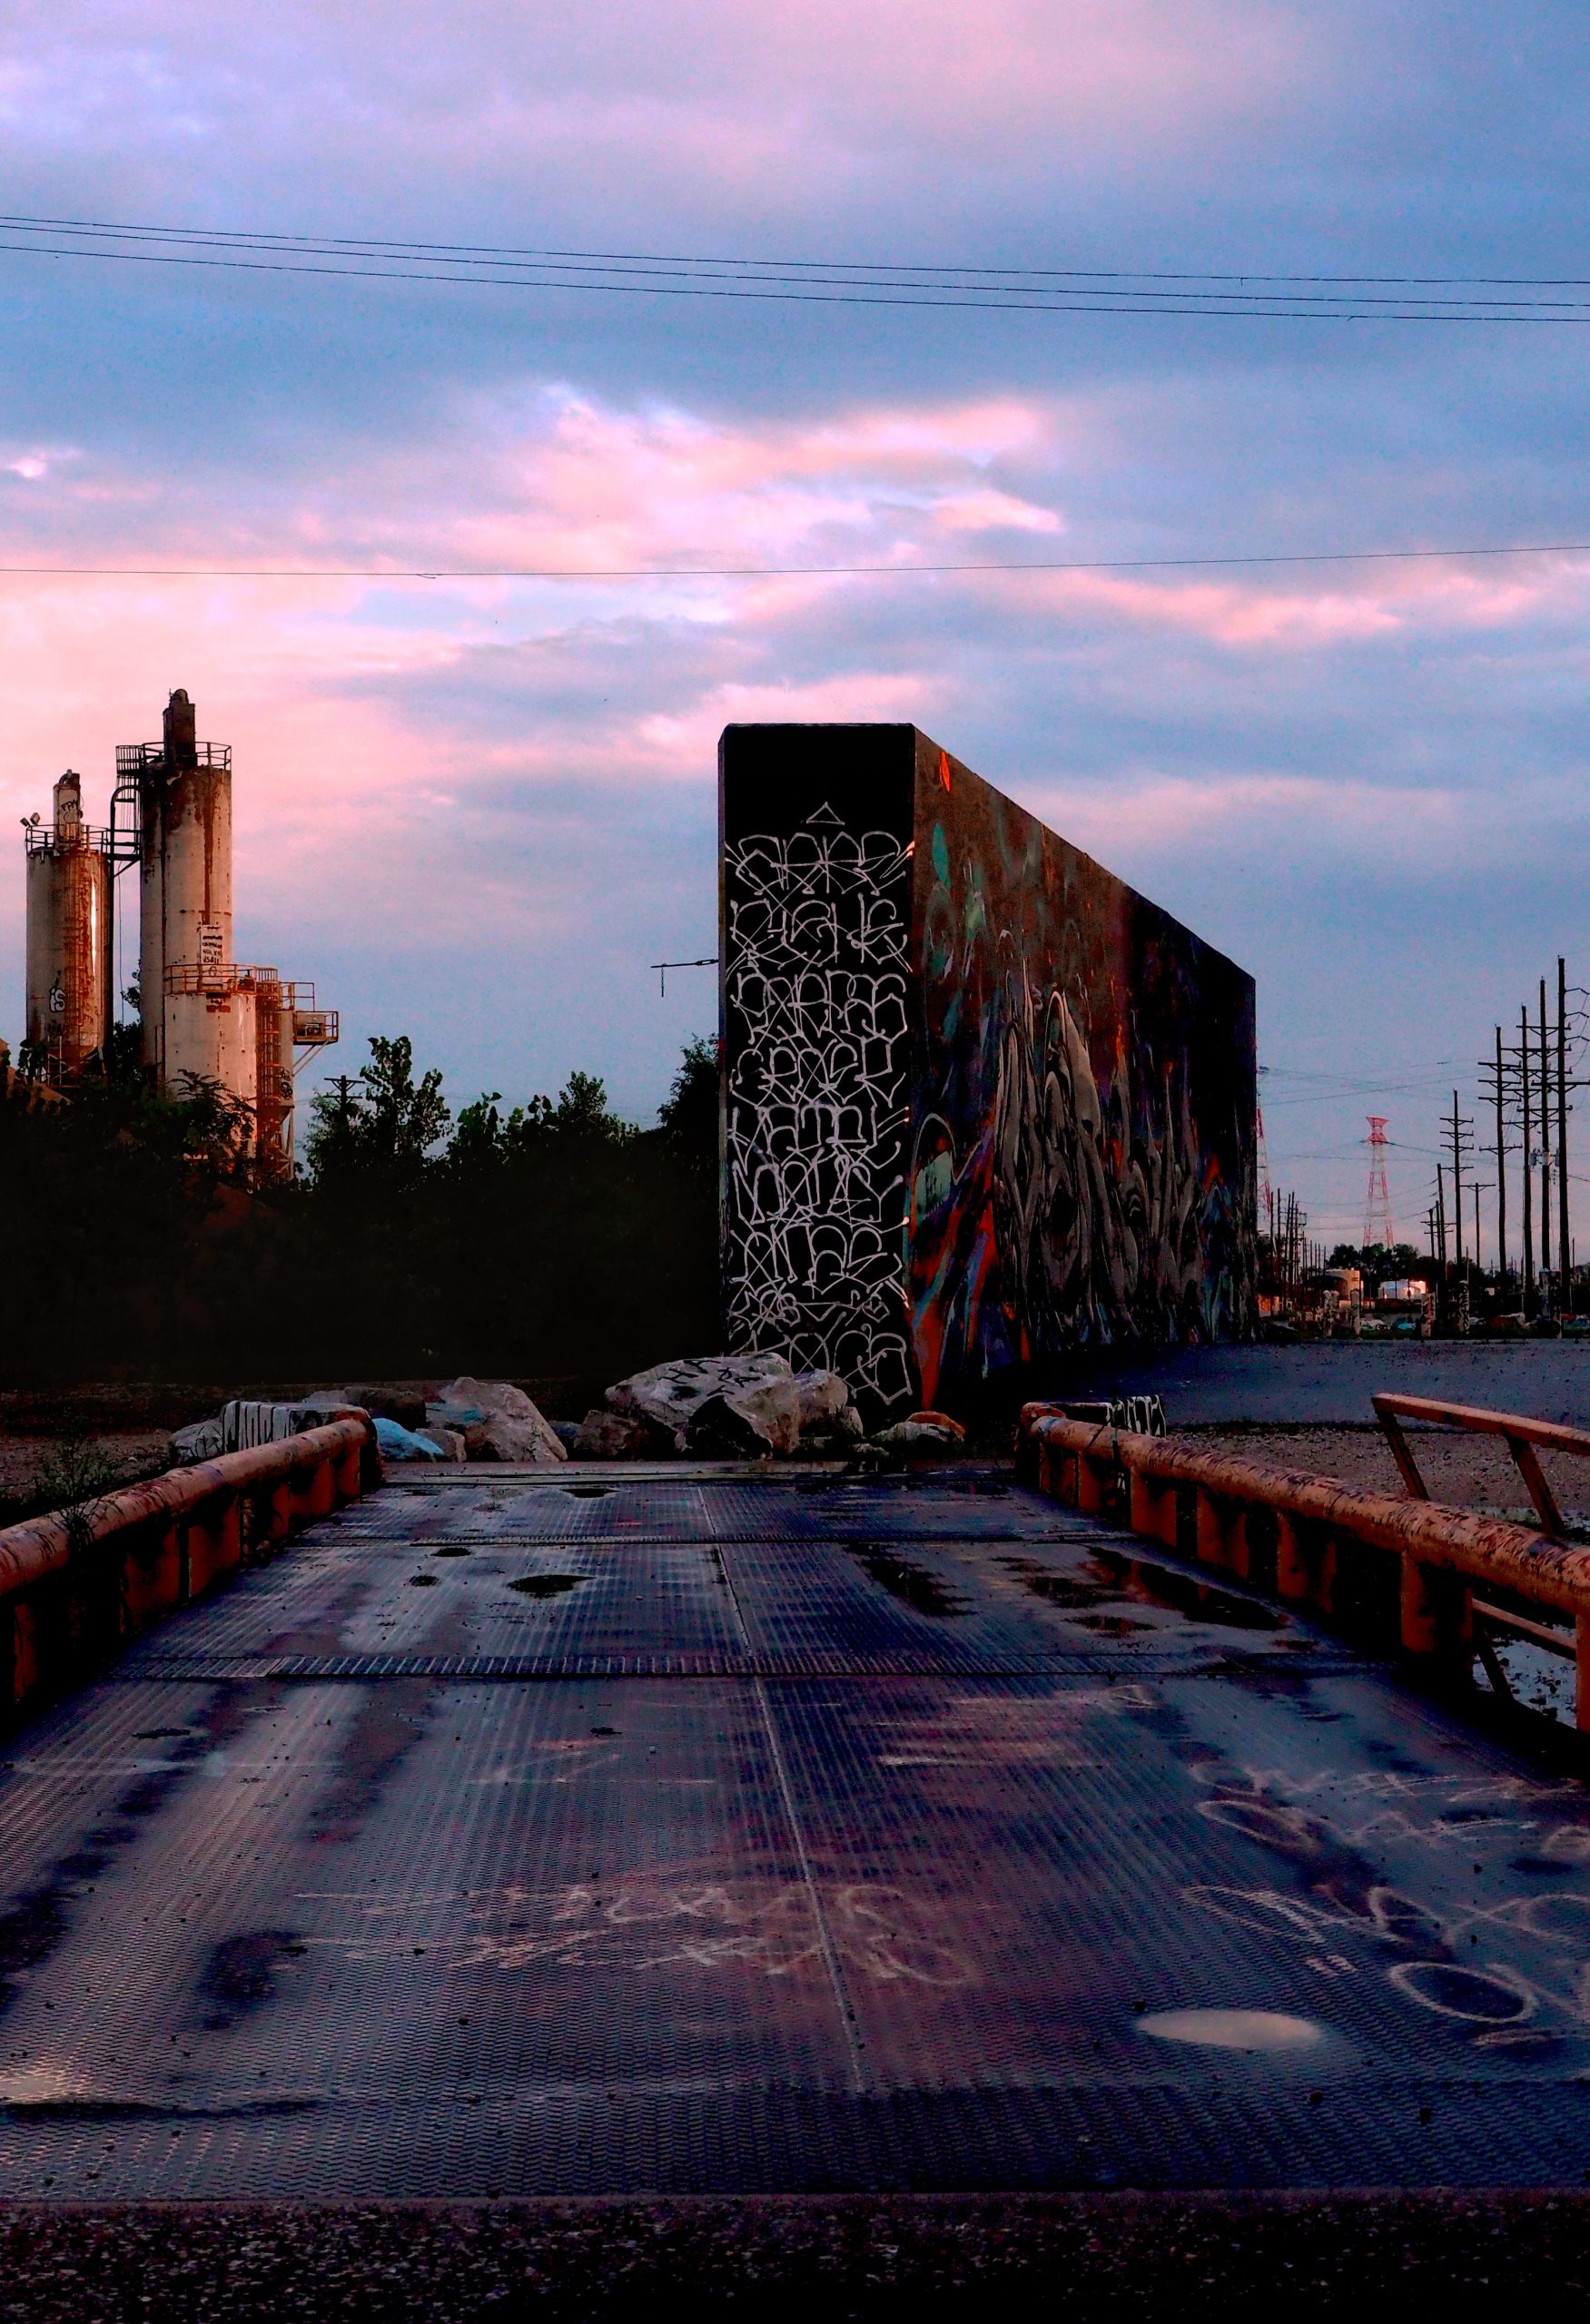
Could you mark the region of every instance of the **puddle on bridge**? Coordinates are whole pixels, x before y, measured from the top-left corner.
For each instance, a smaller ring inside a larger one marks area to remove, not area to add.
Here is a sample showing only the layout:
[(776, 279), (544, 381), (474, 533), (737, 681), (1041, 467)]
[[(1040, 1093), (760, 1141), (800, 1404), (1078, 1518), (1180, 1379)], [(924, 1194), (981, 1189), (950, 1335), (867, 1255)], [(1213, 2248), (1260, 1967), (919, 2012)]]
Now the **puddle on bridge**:
[(1247, 2053), (1284, 2053), (1313, 2048), (1325, 2039), (1325, 2028), (1312, 2020), (1276, 2012), (1213, 2008), (1190, 2008), (1146, 2015), (1138, 2021), (1138, 2031), (1153, 2039), (1197, 2046)]
[[(1262, 1602), (1241, 1597), (1193, 1576), (1144, 1559), (1101, 1550), (1087, 1557), (1080, 1574), (1059, 1574), (1030, 1559), (1012, 1557), (1001, 1561), (1032, 1593), (1067, 1610), (1093, 1608), (1121, 1598), (1220, 1627), (1272, 1633), (1290, 1627), (1287, 1616)], [(1128, 1617), (1101, 1615), (1080, 1616), (1085, 1627), (1141, 1627)]]
[(587, 1575), (557, 1572), (519, 1577), (509, 1581), (508, 1587), (518, 1593), (536, 1599), (549, 1599), (571, 1590), (590, 1577)]
[(916, 1612), (936, 1619), (959, 1619), (969, 1611), (967, 1600), (947, 1588), (930, 1571), (890, 1550), (865, 1543), (848, 1543), (844, 1545), (873, 1579), (893, 1597)]

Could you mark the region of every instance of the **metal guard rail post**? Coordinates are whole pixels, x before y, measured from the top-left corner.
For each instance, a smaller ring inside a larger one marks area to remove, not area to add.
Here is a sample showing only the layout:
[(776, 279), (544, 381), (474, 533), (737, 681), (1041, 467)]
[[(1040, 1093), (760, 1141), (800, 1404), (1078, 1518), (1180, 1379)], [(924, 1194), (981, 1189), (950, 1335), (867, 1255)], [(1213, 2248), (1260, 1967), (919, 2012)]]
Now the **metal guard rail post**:
[(1401, 1393), (1379, 1392), (1370, 1400), (1408, 1492), (1417, 1499), (1428, 1499), (1428, 1492), (1400, 1422), (1407, 1418), (1436, 1427), (1497, 1436), (1505, 1443), (1533, 1502), (1545, 1534), (1560, 1539), (1565, 1531), (1564, 1519), (1537, 1459), (1536, 1446), (1590, 1459), (1590, 1433), (1565, 1424)]
[(0, 1716), (77, 1682), (166, 1611), (198, 1596), (277, 1541), (380, 1483), (382, 1472), (372, 1422), (360, 1414), (341, 1418), (294, 1436), (180, 1469), (67, 1509), (0, 1530)]
[[(1359, 1492), (1328, 1478), (1265, 1466), (1170, 1436), (1155, 1438), (1068, 1419), (1052, 1405), (1024, 1406), (1018, 1438), (1018, 1468), (1044, 1494), (1090, 1513), (1115, 1509), (1124, 1477), (1131, 1529), (1242, 1581), (1262, 1582), (1256, 1571), (1249, 1521), (1262, 1512), (1274, 1525), (1275, 1595), (1330, 1624), (1362, 1593), (1361, 1551), (1378, 1551), (1396, 1558), (1396, 1630), (1403, 1652), (1423, 1666), (1467, 1676), (1476, 1647), (1495, 1684), (1494, 1659), (1474, 1629), (1476, 1613), (1573, 1658), (1575, 1669), (1575, 1725), (1590, 1733), (1590, 1551), (1551, 1541), (1527, 1527), (1433, 1503)], [(1490, 1598), (1498, 1590), (1571, 1619), (1572, 1631), (1528, 1620)], [(1183, 1540), (1182, 1502), (1190, 1495), (1193, 1504), (1192, 1543)]]

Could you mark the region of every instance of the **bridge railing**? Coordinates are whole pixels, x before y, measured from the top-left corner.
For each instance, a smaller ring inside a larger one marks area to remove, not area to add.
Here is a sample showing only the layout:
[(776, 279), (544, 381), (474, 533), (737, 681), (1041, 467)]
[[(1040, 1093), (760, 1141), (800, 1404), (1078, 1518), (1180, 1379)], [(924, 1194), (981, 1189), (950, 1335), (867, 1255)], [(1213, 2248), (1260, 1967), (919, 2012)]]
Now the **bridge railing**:
[(0, 1531), (0, 1717), (83, 1679), (137, 1633), (306, 1525), (380, 1482), (381, 1471), (372, 1423), (361, 1413), (339, 1419), (287, 1439), (197, 1463)]
[(1326, 1623), (1360, 1630), (1432, 1669), (1467, 1678), (1476, 1652), (1496, 1690), (1511, 1692), (1491, 1641), (1492, 1630), (1514, 1632), (1575, 1661), (1576, 1726), (1590, 1732), (1590, 1550), (1552, 1540), (1530, 1528), (1431, 1502), (1360, 1492), (1326, 1477), (1269, 1467), (1172, 1436), (1151, 1437), (1067, 1419), (1050, 1405), (1024, 1407), (1018, 1441), (1019, 1466), (1031, 1482), (1056, 1500), (1116, 1520), (1162, 1545), (1295, 1605)]

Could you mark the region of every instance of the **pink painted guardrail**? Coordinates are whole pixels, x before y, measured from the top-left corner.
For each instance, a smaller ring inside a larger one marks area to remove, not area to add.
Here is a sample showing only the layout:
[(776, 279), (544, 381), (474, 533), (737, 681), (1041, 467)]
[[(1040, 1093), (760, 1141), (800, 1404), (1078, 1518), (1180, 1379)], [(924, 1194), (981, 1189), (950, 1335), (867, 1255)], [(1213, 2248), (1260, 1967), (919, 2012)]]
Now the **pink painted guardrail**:
[(167, 1611), (199, 1596), (290, 1534), (380, 1483), (381, 1469), (372, 1422), (363, 1414), (341, 1418), (286, 1440), (222, 1456), (0, 1531), (0, 1716), (74, 1684)]
[[(1553, 1540), (1526, 1526), (1415, 1499), (1358, 1492), (1327, 1477), (1278, 1469), (1198, 1448), (1194, 1440), (1141, 1435), (1066, 1418), (1053, 1406), (1035, 1403), (1023, 1408), (1018, 1437), (1018, 1468), (1040, 1490), (1062, 1502), (1130, 1524), (1131, 1529), (1332, 1624), (1364, 1631), (1429, 1669), (1468, 1681), (1476, 1652), (1496, 1691), (1509, 1693), (1489, 1633), (1509, 1630), (1574, 1660), (1575, 1671), (1575, 1724), (1590, 1732), (1590, 1550)], [(1519, 1420), (1513, 1433), (1524, 1437), (1542, 1425)]]

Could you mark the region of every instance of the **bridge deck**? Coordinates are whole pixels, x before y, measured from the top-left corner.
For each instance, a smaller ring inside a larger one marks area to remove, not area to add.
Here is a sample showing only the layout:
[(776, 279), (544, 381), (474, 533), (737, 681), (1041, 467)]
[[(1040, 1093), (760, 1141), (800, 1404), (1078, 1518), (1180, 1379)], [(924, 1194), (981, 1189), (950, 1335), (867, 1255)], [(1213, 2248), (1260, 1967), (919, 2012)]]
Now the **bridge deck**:
[(1581, 2181), (1590, 2159), (1590, 1800), (1578, 1782), (1508, 1754), (1333, 1640), (987, 1472), (894, 1481), (593, 1479), (578, 1475), (391, 1485), (146, 1640), (104, 1679), (10, 1739), (0, 1769), (0, 2192), (55, 2198), (444, 2196), (617, 2191), (1555, 2184)]

